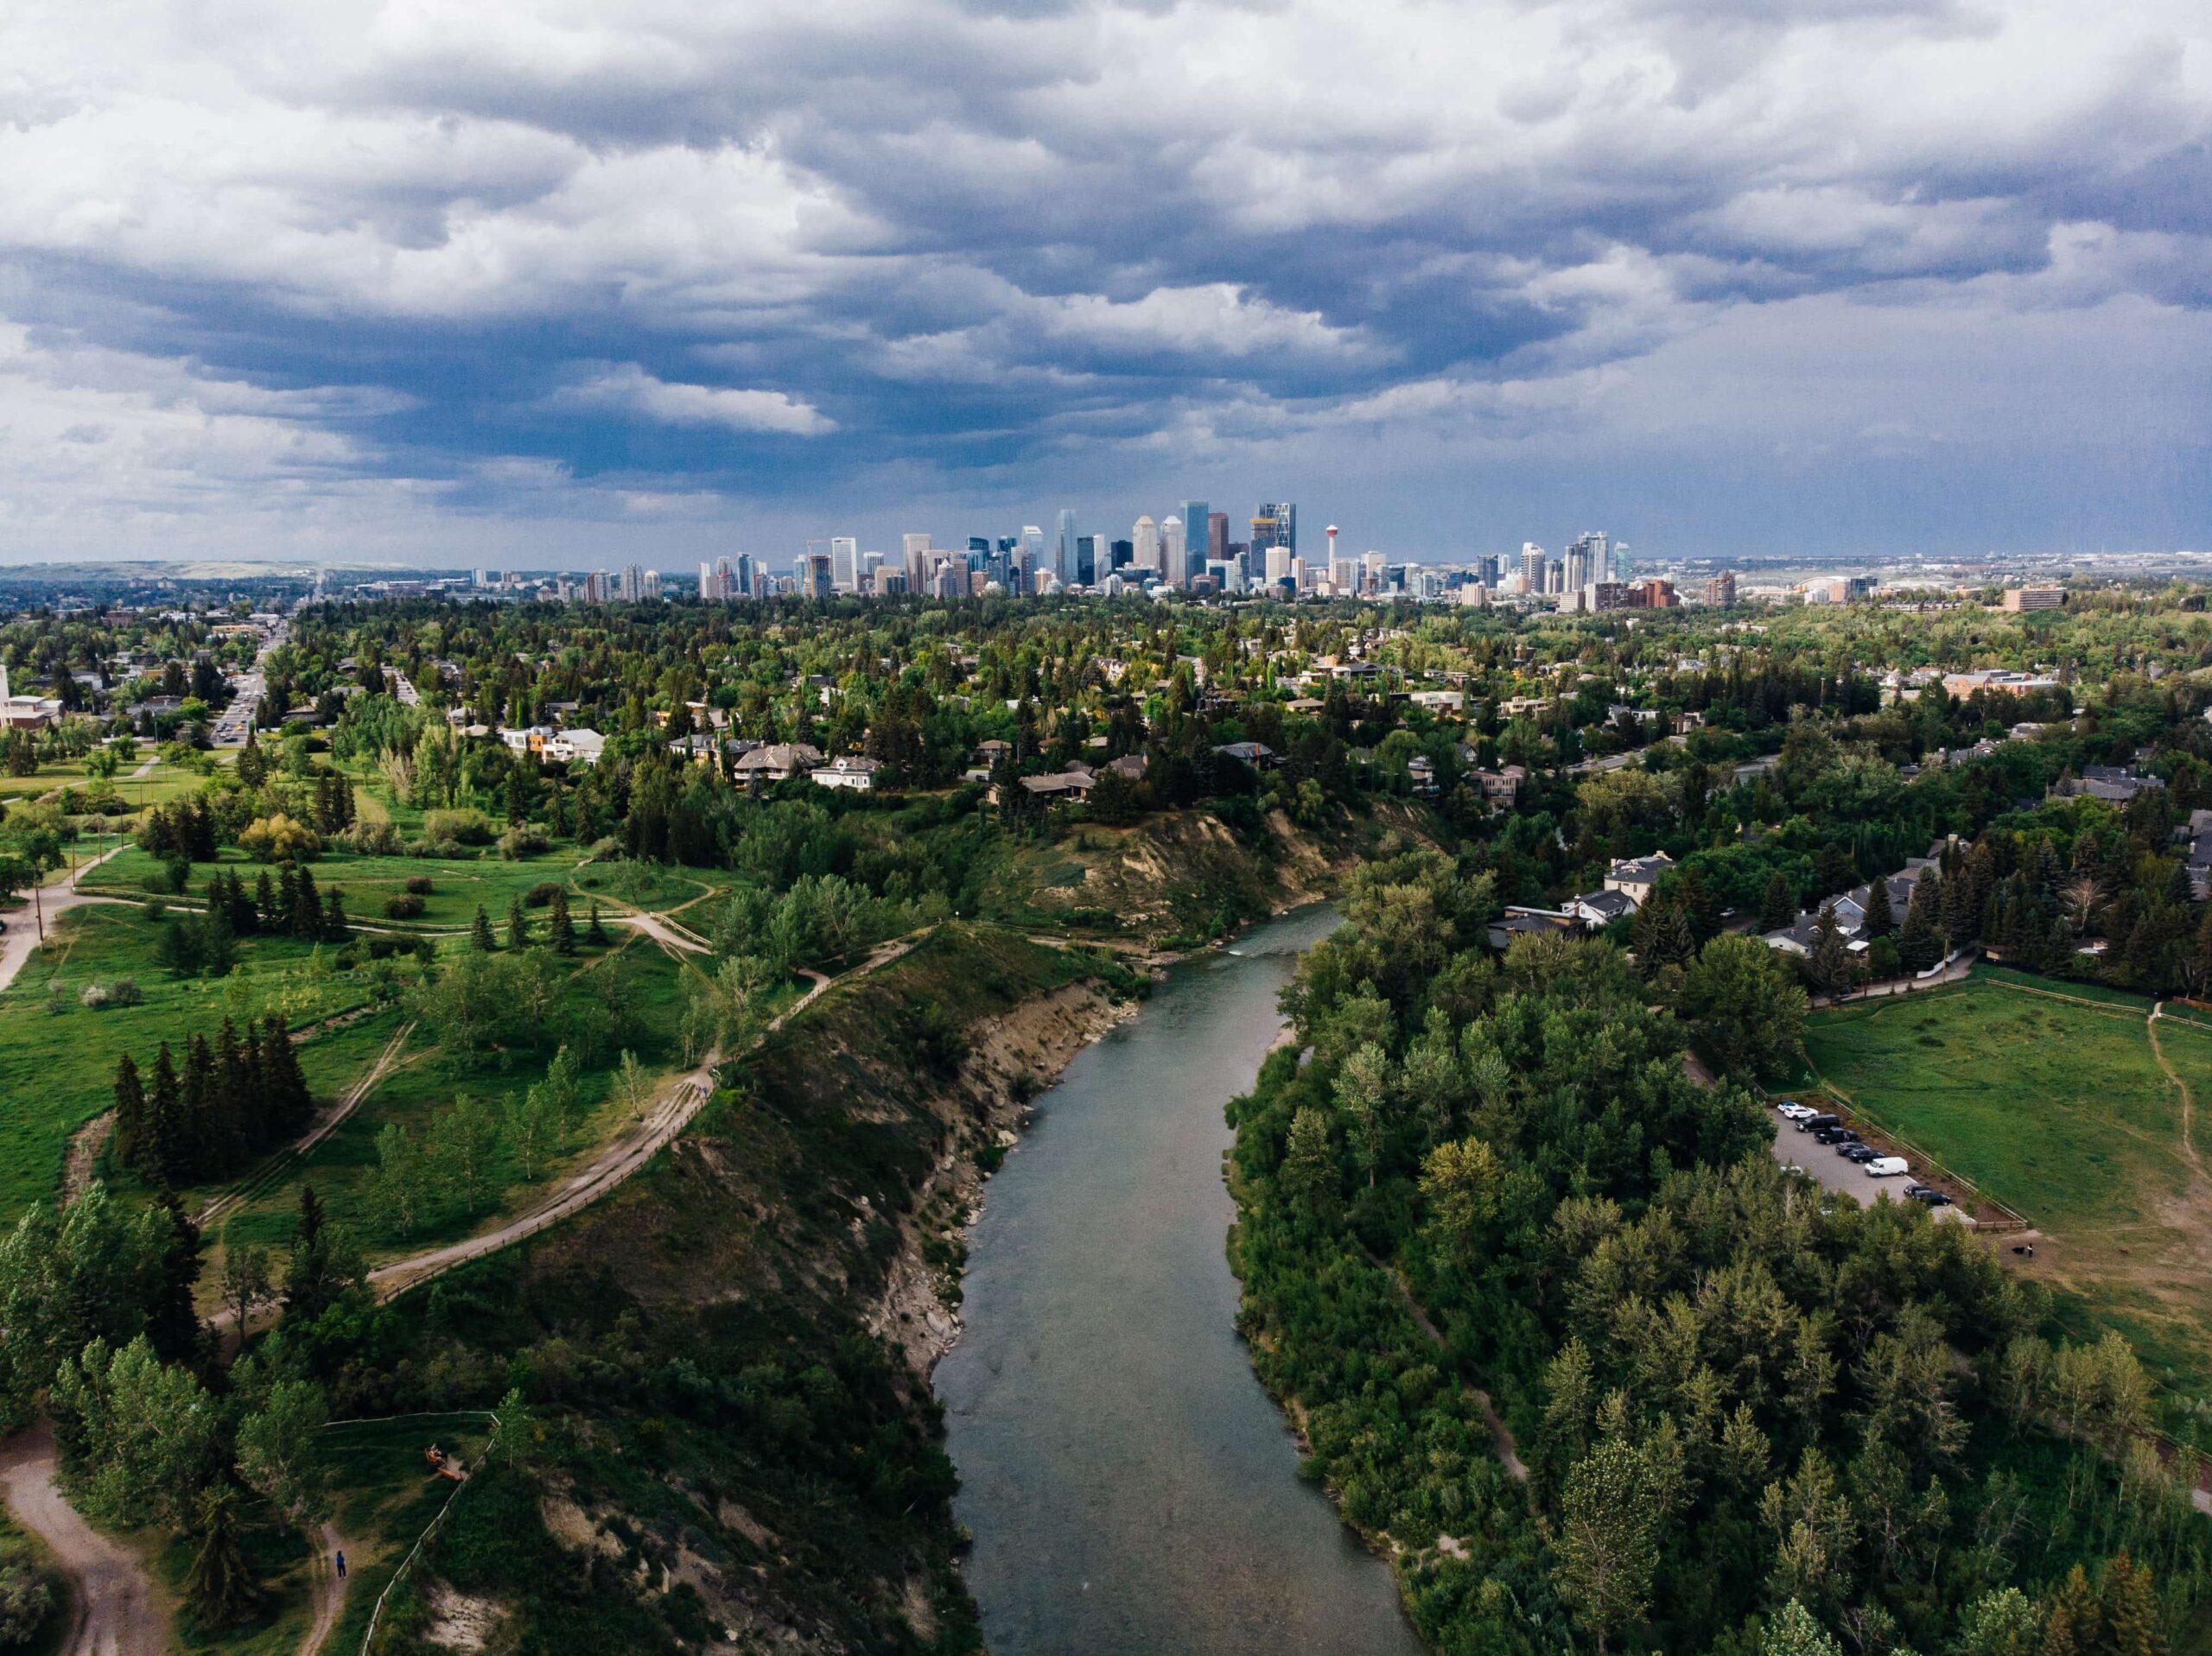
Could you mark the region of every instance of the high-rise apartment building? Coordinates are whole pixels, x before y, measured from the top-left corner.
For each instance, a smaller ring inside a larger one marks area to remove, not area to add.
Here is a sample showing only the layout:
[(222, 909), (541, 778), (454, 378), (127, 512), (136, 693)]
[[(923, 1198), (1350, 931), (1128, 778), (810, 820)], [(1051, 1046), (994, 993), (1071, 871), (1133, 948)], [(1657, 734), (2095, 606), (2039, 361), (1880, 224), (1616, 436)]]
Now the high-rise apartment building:
[(836, 593), (834, 555), (809, 553), (803, 556), (795, 568), (797, 593), (800, 597), (827, 600)]
[(1185, 500), (1180, 516), (1185, 538), (1185, 561), (1176, 586), (1187, 586), (1190, 576), (1201, 571), (1208, 553), (1208, 540), (1211, 514), (1208, 504), (1203, 500)]
[(1533, 542), (1524, 542), (1521, 555), (1521, 568), (1524, 592), (1533, 594), (1543, 592), (1543, 568), (1546, 560), (1543, 548)]
[(1255, 545), (1253, 556), (1264, 556), (1264, 578), (1270, 586), (1292, 578), (1294, 554), (1287, 544), (1269, 543), (1262, 552)]
[(1162, 579), (1167, 585), (1179, 588), (1187, 586), (1190, 571), (1184, 520), (1171, 513), (1160, 525), (1160, 565)]
[(1570, 544), (1563, 556), (1563, 587), (1567, 592), (1579, 592), (1592, 583), (1591, 555), (1580, 540)]
[(1707, 605), (1719, 607), (1730, 607), (1736, 602), (1736, 578), (1733, 571), (1721, 571), (1709, 579), (1705, 586), (1705, 600)]
[(830, 541), (833, 589), (840, 593), (850, 593), (858, 590), (858, 545), (855, 537), (835, 536)]
[(1591, 581), (1610, 582), (1617, 579), (1609, 537), (1602, 531), (1587, 531), (1570, 543), (1566, 555), (1570, 558), (1580, 553), (1583, 559), (1583, 567), (1589, 572), (1583, 581), (1567, 581), (1569, 590), (1576, 590)]

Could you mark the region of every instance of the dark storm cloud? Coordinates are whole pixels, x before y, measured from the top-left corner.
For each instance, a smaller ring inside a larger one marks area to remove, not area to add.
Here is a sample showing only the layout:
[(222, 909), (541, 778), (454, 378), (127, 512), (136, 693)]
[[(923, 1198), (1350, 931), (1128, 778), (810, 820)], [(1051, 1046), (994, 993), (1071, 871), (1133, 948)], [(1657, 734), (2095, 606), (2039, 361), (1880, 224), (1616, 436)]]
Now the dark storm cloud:
[[(1551, 470), (1642, 479), (1652, 455), (1764, 503), (1764, 472), (1817, 453), (1839, 498), (1908, 449), (1999, 496), (2023, 486), (2006, 439), (2074, 456), (2031, 487), (2068, 489), (2069, 523), (2108, 508), (2117, 536), (2202, 519), (2201, 390), (2141, 369), (2197, 349), (2211, 293), (2212, 89), (2202, 8), (2156, 0), (2111, 14), (2056, 3), (1611, 0), (1122, 4), (787, 0), (712, 10), (672, 0), (396, 4), (342, 18), (255, 0), (186, 11), (143, 0), (94, 26), (80, 10), (35, 3), (0, 23), (0, 493), (22, 548), (204, 523), (210, 536), (416, 544), (453, 516), (625, 522), (729, 513), (779, 526), (822, 506), (887, 520), (902, 504), (1061, 491), (1077, 499), (1316, 474), (1399, 536), (1465, 518), (1468, 495), (1546, 511)], [(1930, 338), (1965, 342), (1948, 371), (2032, 386), (1995, 341), (2110, 381), (2061, 408), (1984, 407), (1916, 369)], [(2132, 386), (2160, 454), (2113, 460), (2096, 423)], [(1786, 371), (1830, 377), (1825, 397), (1735, 347), (1785, 319), (1810, 353)], [(2130, 520), (2145, 475), (2175, 479)]]

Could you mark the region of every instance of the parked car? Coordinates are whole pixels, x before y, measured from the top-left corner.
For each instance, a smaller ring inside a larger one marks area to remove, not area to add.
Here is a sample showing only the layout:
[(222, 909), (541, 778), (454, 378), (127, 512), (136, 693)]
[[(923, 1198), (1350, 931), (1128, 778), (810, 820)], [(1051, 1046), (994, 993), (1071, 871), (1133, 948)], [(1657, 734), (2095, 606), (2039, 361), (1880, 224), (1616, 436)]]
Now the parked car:
[(1909, 1172), (1909, 1163), (1905, 1158), (1897, 1156), (1877, 1156), (1863, 1164), (1863, 1170), (1869, 1177), (1903, 1177)]
[(1904, 1195), (1909, 1198), (1921, 1202), (1931, 1209), (1951, 1205), (1951, 1198), (1939, 1190), (1919, 1183), (1910, 1183), (1904, 1188)]
[(1879, 1158), (1880, 1153), (1875, 1147), (1861, 1143), (1841, 1147), (1840, 1153), (1847, 1160), (1855, 1164), (1865, 1164)]
[(1832, 1114), (1818, 1114), (1798, 1120), (1796, 1125), (1800, 1132), (1815, 1132), (1840, 1125), (1840, 1118)]
[(1851, 1130), (1838, 1125), (1817, 1129), (1813, 1135), (1818, 1143), (1831, 1145), (1852, 1141), (1857, 1137)]
[(1840, 1154), (1846, 1147), (1862, 1142), (1861, 1136), (1857, 1131), (1847, 1128), (1834, 1129), (1828, 1141), (1838, 1148)]
[(1794, 1120), (1801, 1120), (1810, 1117), (1819, 1113), (1810, 1107), (1792, 1101), (1785, 1100), (1779, 1102), (1777, 1107), (1778, 1112), (1786, 1117)]

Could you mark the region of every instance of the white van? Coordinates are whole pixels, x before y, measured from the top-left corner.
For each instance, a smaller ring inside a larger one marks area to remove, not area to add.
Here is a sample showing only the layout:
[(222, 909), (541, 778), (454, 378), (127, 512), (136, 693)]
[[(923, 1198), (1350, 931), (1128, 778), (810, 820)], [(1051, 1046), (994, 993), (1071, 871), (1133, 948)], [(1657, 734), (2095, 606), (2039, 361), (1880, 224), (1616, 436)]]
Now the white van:
[(1909, 1163), (1905, 1158), (1895, 1156), (1878, 1157), (1864, 1164), (1864, 1171), (1869, 1177), (1883, 1177), (1905, 1175), (1909, 1171)]

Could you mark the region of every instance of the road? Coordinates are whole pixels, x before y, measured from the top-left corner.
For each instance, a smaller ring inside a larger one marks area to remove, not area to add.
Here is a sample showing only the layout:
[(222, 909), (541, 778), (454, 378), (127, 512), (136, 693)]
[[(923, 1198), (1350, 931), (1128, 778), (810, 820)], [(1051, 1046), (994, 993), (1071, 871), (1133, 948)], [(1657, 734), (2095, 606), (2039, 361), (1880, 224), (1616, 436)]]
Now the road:
[(0, 1446), (0, 1489), (15, 1520), (41, 1539), (67, 1582), (71, 1600), (69, 1632), (60, 1647), (64, 1656), (164, 1656), (171, 1640), (169, 1608), (137, 1556), (93, 1529), (66, 1502), (55, 1481), (57, 1461), (50, 1424), (42, 1420)]
[(279, 621), (257, 652), (255, 663), (234, 682), (232, 699), (217, 717), (210, 733), (210, 743), (216, 747), (242, 747), (254, 722), (256, 711), (266, 688), (261, 663), (271, 651), (288, 641), (289, 624)]
[(0, 933), (0, 992), (10, 986), (40, 943), (40, 915), (49, 932), (57, 917), (75, 907), (92, 903), (115, 900), (78, 890), (78, 882), (84, 874), (119, 853), (125, 846), (122, 843), (78, 866), (72, 873), (51, 886), (41, 888), (34, 903), (7, 917), (5, 933)]

